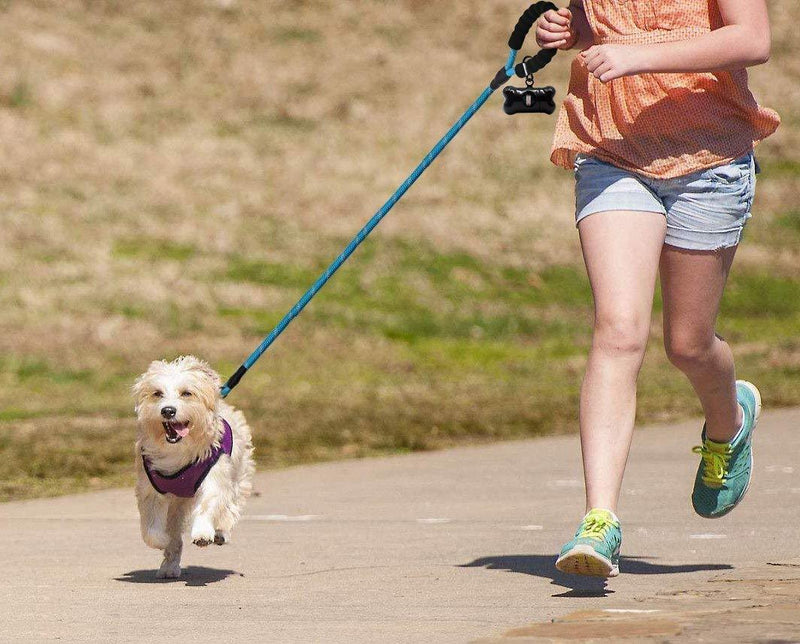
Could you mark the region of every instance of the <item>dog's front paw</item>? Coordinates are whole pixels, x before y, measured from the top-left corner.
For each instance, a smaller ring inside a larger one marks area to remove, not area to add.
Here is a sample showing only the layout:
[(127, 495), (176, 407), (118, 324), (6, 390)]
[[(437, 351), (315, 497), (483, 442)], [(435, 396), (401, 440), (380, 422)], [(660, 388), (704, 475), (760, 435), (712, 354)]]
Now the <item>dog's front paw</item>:
[(156, 573), (156, 578), (161, 579), (178, 579), (181, 575), (181, 568), (179, 564), (180, 563), (164, 561), (159, 569)]
[(216, 531), (214, 539), (214, 543), (219, 546), (224, 545), (230, 541), (230, 533), (223, 531)]
[(191, 532), (191, 538), (194, 544), (200, 547), (205, 547), (215, 542), (215, 532), (212, 524), (205, 517), (198, 517), (193, 524)]

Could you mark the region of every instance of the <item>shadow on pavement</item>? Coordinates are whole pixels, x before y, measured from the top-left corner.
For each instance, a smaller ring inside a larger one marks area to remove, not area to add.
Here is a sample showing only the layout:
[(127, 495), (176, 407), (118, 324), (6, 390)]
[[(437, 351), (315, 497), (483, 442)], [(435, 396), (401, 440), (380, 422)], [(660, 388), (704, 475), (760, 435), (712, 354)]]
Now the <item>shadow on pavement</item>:
[[(492, 570), (502, 570), (550, 579), (552, 584), (570, 589), (564, 593), (553, 595), (555, 597), (604, 597), (615, 592), (606, 587), (607, 579), (565, 574), (555, 568), (555, 555), (506, 555), (483, 557), (458, 567), (480, 567)], [(645, 557), (629, 557), (621, 556), (620, 561), (620, 570), (623, 574), (652, 575), (687, 573), (702, 571), (728, 570), (734, 567), (727, 564), (686, 564), (672, 565), (651, 563)]]
[(226, 570), (216, 569), (199, 566), (190, 566), (183, 569), (181, 577), (177, 579), (156, 579), (156, 570), (137, 570), (128, 572), (114, 579), (117, 581), (141, 584), (159, 584), (182, 583), (189, 587), (204, 587), (210, 584), (220, 582), (231, 576), (244, 576), (243, 574), (232, 570)]

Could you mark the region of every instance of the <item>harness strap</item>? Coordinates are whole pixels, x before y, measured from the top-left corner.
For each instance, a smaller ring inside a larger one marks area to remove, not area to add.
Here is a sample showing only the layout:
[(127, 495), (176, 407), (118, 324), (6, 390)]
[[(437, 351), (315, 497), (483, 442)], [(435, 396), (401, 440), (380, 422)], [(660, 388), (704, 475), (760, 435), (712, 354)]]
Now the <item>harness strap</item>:
[(213, 449), (209, 457), (195, 461), (175, 473), (167, 475), (161, 473), (154, 469), (148, 458), (142, 453), (144, 469), (151, 484), (156, 491), (163, 495), (170, 494), (183, 498), (190, 498), (194, 497), (201, 484), (218, 461), (222, 454), (232, 455), (233, 447), (233, 433), (230, 425), (226, 420), (222, 419), (224, 431), (219, 445)]

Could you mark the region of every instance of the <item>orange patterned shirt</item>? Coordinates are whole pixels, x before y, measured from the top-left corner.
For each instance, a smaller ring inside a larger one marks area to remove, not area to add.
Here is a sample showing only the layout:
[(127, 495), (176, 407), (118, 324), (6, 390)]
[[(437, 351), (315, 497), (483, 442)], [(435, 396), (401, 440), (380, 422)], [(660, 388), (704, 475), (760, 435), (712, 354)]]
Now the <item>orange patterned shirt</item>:
[[(699, 73), (643, 74), (619, 78), (604, 84), (591, 75), (578, 56), (572, 65), (569, 92), (559, 113), (551, 159), (556, 165), (572, 168), (577, 153), (590, 154), (622, 168), (655, 178), (671, 178), (728, 162), (750, 151), (756, 143), (773, 133), (781, 123), (777, 112), (759, 106), (749, 89), (746, 70)], [(597, 43), (646, 44), (686, 40), (724, 26), (716, 0), (584, 0), (584, 9)]]

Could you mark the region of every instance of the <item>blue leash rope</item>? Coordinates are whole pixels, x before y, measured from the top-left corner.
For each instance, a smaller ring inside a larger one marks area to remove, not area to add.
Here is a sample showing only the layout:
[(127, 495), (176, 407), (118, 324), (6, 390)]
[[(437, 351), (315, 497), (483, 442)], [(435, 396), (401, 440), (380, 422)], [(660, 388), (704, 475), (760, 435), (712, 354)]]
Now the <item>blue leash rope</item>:
[[(551, 2), (538, 2), (527, 9), (518, 22), (509, 41), (510, 52), (505, 67), (500, 70), (490, 84), (462, 116), (436, 145), (384, 205), (369, 221), (345, 249), (277, 325), (273, 330), (221, 388), (221, 397), (225, 398), (293, 320), (305, 307), (356, 249), (455, 137), (472, 117), (486, 102), (494, 92), (516, 74), (523, 77), (534, 70), (526, 68), (523, 63), (515, 68), (516, 57), (528, 33), (539, 15), (550, 9), (557, 9)], [(555, 54), (555, 50), (539, 52), (540, 59), (535, 61), (535, 69), (539, 69), (548, 63)]]
[[(302, 311), (309, 302), (322, 288), (411, 187), (456, 136), (477, 111), (482, 107), (494, 92), (496, 88), (491, 86), (485, 89), (477, 99), (451, 128), (389, 199), (369, 221), (343, 251), (308, 290), (224, 385), (221, 389), (221, 395), (224, 399), (238, 383), (245, 374), (260, 358), (288, 326)], [(513, 76), (517, 51), (512, 49), (504, 69), (507, 75), (506, 80)]]

